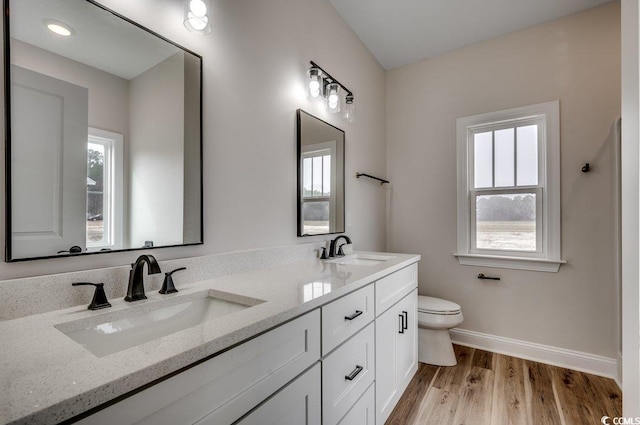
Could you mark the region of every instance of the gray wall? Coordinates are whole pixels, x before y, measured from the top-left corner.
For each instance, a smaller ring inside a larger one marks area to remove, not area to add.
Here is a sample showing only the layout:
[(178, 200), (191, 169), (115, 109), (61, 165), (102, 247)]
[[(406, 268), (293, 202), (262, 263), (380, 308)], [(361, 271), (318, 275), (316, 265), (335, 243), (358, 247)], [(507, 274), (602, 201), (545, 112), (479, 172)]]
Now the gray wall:
[[(614, 200), (610, 129), (620, 114), (620, 3), (614, 2), (585, 12), (454, 51), (422, 62), (395, 69), (387, 73), (387, 177), (394, 183), (389, 205), (387, 250), (422, 254), (419, 270), (421, 293), (446, 298), (461, 304), (465, 320), (462, 329), (616, 358), (618, 350), (614, 242)], [(536, 272), (461, 266), (452, 254), (456, 251), (456, 118), (549, 101), (560, 100), (562, 257), (569, 262), (556, 273)], [(476, 277), (479, 272), (503, 277), (499, 283), (479, 281)], [(586, 161), (591, 163), (594, 171), (584, 175), (580, 169)]]
[[(203, 56), (204, 60), (204, 245), (151, 251), (159, 259), (177, 258), (254, 248), (271, 247), (325, 240), (329, 237), (296, 238), (296, 109), (301, 108), (346, 131), (346, 233), (353, 238), (356, 248), (364, 250), (383, 250), (385, 246), (385, 193), (377, 183), (354, 178), (356, 170), (385, 176), (385, 72), (327, 0), (249, 0), (214, 3), (211, 35), (199, 36), (187, 32), (182, 23), (183, 3), (172, 0), (104, 0), (103, 4)], [(305, 79), (310, 59), (317, 62), (355, 93), (358, 120), (352, 124), (326, 113), (306, 99)], [(85, 257), (0, 264), (0, 279), (128, 264), (136, 257), (137, 253), (112, 253)], [(259, 217), (255, 212), (256, 204), (261, 206)]]

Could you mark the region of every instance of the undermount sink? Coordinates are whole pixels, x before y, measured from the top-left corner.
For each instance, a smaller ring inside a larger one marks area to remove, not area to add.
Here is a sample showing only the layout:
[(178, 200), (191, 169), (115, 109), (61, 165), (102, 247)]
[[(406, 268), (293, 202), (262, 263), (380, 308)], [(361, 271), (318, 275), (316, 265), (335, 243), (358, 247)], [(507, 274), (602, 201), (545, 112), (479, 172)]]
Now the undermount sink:
[(90, 317), (73, 322), (60, 324), (54, 327), (98, 357), (103, 357), (156, 339), (249, 308), (264, 301), (261, 300), (244, 300), (239, 302), (221, 298), (206, 292), (175, 298), (172, 303), (158, 302), (158, 306), (150, 305), (135, 306), (131, 308), (105, 314), (103, 319), (96, 323), (96, 317)]
[(390, 256), (374, 254), (354, 254), (326, 261), (330, 263), (335, 263), (345, 265), (349, 265), (370, 266), (379, 264), (389, 260), (395, 258), (394, 256)]

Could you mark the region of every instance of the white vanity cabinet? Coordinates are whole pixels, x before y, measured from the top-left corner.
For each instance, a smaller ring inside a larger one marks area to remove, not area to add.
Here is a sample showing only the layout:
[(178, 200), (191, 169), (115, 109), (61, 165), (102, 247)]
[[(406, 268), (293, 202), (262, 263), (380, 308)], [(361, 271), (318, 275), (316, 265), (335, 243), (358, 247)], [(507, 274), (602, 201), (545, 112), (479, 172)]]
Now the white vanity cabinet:
[[(376, 282), (376, 306), (388, 307), (377, 309), (376, 329), (376, 423), (380, 425), (384, 424), (417, 370), (418, 365), (417, 316), (417, 266), (413, 265), (386, 277)], [(383, 302), (392, 299), (397, 301), (389, 307), (390, 302)]]
[(172, 424), (223, 425), (235, 424), (250, 425), (267, 424), (290, 425), (383, 425), (417, 370), (417, 267), (415, 263), (375, 281), (226, 351), (80, 420), (80, 424), (130, 424), (167, 425)]
[[(308, 313), (202, 363), (131, 396), (80, 421), (81, 424), (111, 425), (140, 424), (156, 425), (195, 424), (231, 424), (237, 420), (310, 367), (320, 359), (320, 311), (317, 309)], [(320, 380), (316, 379), (318, 395)], [(310, 390), (310, 398), (317, 398)]]

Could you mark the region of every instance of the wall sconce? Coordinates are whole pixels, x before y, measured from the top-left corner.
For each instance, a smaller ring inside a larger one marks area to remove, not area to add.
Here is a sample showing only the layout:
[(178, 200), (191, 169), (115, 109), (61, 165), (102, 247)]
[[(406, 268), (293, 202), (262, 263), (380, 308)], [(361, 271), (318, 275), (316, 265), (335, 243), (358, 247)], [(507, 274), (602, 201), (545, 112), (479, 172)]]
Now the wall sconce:
[[(308, 72), (308, 100), (322, 100), (325, 102), (326, 110), (332, 113), (337, 113), (344, 109), (343, 118), (349, 122), (355, 122), (355, 98), (352, 92), (337, 80), (311, 60)], [(344, 108), (342, 108), (342, 99), (344, 96)]]
[(205, 35), (211, 33), (210, 14), (210, 0), (184, 0), (184, 26), (191, 32), (201, 35)]

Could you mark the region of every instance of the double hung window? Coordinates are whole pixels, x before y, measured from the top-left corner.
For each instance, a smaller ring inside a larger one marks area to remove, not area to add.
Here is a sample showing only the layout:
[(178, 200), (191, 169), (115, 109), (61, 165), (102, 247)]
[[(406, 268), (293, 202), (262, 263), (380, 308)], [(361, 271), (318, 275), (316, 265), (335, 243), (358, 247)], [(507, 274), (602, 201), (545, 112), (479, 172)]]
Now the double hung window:
[(536, 105), (462, 118), (457, 120), (458, 146), (458, 247), (456, 255), (462, 264), (549, 271), (557, 271), (560, 263), (559, 158), (559, 102), (549, 102)]

